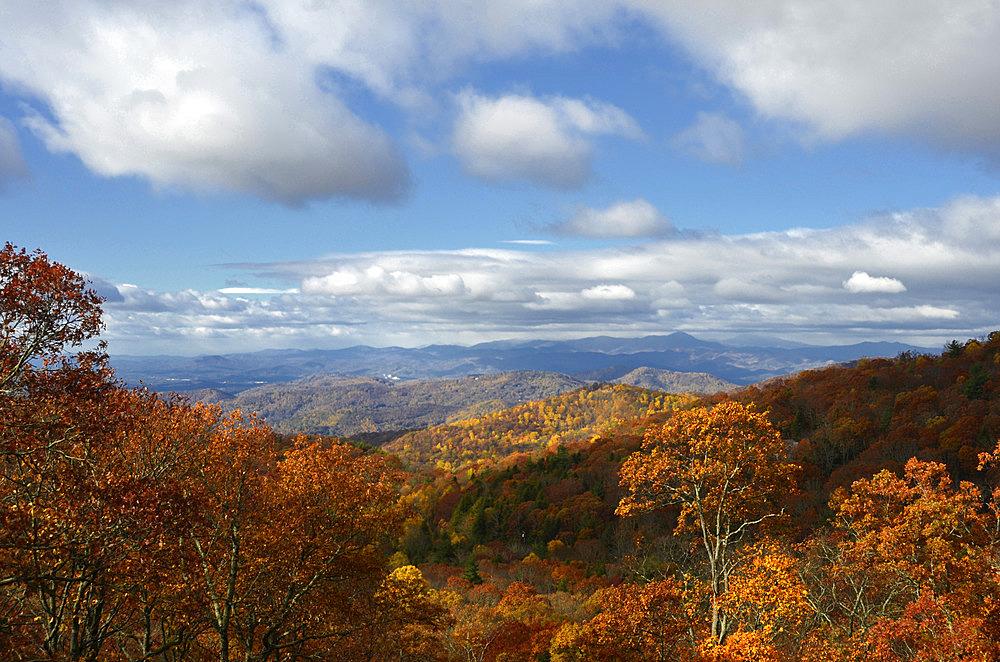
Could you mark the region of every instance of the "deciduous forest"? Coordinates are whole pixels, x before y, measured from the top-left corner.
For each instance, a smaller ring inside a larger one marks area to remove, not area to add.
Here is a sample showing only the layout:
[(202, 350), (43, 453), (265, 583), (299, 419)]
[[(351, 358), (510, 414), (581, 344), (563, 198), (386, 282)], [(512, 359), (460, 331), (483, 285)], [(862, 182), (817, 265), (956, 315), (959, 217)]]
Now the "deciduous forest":
[(301, 660), (579, 661), (1000, 660), (1000, 334), (948, 344), (940, 355), (903, 355), (810, 371), (731, 393), (696, 399), (619, 385), (593, 386), (477, 418), (409, 433), (383, 448), (315, 435), (278, 435), (256, 416), (126, 387), (117, 381), (100, 339), (102, 302), (80, 275), (46, 257), (8, 244), (0, 254), (0, 646), (10, 660), (292, 661)]

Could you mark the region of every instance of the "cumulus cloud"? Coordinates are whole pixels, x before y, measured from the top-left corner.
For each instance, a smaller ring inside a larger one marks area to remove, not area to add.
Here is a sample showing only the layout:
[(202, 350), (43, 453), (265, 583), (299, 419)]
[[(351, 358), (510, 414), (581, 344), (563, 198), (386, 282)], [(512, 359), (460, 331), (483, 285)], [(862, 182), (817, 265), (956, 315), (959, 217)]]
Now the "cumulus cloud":
[[(189, 291), (161, 293), (119, 284), (120, 300), (106, 304), (111, 343), (134, 343), (141, 349), (196, 338), (202, 351), (218, 351), (237, 342), (241, 348), (450, 343), (521, 337), (577, 337), (587, 335), (638, 335), (683, 330), (695, 333), (764, 333), (820, 342), (850, 342), (878, 336), (934, 345), (950, 338), (976, 335), (996, 328), (995, 301), (1000, 300), (1000, 242), (974, 241), (982, 225), (1000, 222), (1000, 198), (962, 198), (938, 208), (914, 210), (875, 218), (857, 224), (821, 230), (802, 229), (744, 235), (679, 235), (663, 241), (586, 250), (550, 248), (380, 252), (332, 255), (305, 262), (227, 265), (252, 277), (266, 277), (298, 285), (299, 291), (260, 297)], [(858, 297), (866, 292), (893, 296)]]
[(861, 271), (855, 271), (849, 279), (843, 282), (843, 287), (848, 291), (854, 293), (898, 293), (907, 291), (905, 285), (897, 279), (889, 277), (872, 277), (867, 272)]
[[(1000, 20), (992, 2), (957, 3), (849, 0), (831, 3), (785, 0), (748, 3), (714, 2), (512, 0), (487, 6), (440, 0), (402, 4), (393, 0), (305, 2), (239, 0), (111, 3), (94, 0), (54, 0), (39, 11), (36, 1), (5, 1), (0, 50), (0, 78), (30, 106), (25, 120), (51, 150), (76, 154), (89, 169), (103, 176), (139, 176), (159, 187), (235, 191), (295, 205), (332, 196), (381, 201), (398, 199), (409, 187), (409, 172), (392, 136), (362, 111), (352, 90), (360, 89), (412, 118), (440, 110), (436, 101), (470, 65), (509, 58), (571, 52), (593, 44), (628, 45), (627, 31), (638, 22), (657, 25), (665, 41), (678, 43), (763, 116), (791, 122), (812, 138), (835, 140), (870, 130), (915, 135), (944, 148), (967, 150), (1000, 162)], [(491, 181), (522, 179), (557, 188), (579, 187), (587, 180), (597, 135), (639, 136), (635, 121), (618, 107), (595, 100), (513, 95), (490, 97), (468, 92), (458, 95), (461, 113), (454, 127), (451, 145), (469, 174)], [(679, 147), (712, 162), (739, 164), (745, 145), (741, 128), (722, 114), (704, 113), (676, 139)], [(19, 173), (23, 167), (9, 126), (0, 127), (0, 173)]]
[(105, 176), (139, 175), (158, 186), (202, 190), (232, 190), (290, 204), (337, 196), (379, 200), (397, 199), (409, 184), (407, 170), (389, 136), (351, 111), (342, 99), (316, 85), (316, 64), (303, 57), (294, 45), (278, 43), (263, 17), (238, 3), (59, 3), (40, 14), (33, 3), (14, 3), (6, 7), (4, 38), (0, 43), (0, 76), (35, 94), (46, 109), (30, 111), (26, 123), (51, 150), (77, 154), (92, 171)]
[(105, 279), (88, 273), (82, 273), (87, 282), (87, 286), (106, 302), (114, 303), (123, 302), (124, 298), (116, 285)]
[(308, 294), (320, 294), (346, 296), (367, 296), (384, 295), (409, 298), (422, 297), (453, 297), (466, 293), (466, 286), (460, 274), (434, 274), (424, 275), (402, 270), (389, 271), (378, 265), (373, 265), (361, 270), (354, 268), (344, 268), (321, 277), (306, 278), (302, 283), (302, 291)]
[(556, 234), (600, 238), (622, 237), (626, 238), (647, 237), (661, 237), (676, 232), (673, 224), (654, 206), (642, 198), (630, 201), (621, 201), (603, 209), (595, 209), (587, 207), (580, 208), (567, 220), (550, 226), (546, 229)]
[(652, 300), (650, 306), (657, 311), (661, 311), (686, 308), (692, 305), (686, 294), (684, 286), (675, 280), (657, 285), (653, 285), (650, 290), (650, 296)]
[(699, 112), (694, 124), (677, 135), (673, 142), (675, 147), (706, 162), (734, 166), (741, 165), (744, 157), (745, 147), (745, 137), (743, 129), (738, 123), (722, 114), (716, 113)]
[(604, 134), (615, 134), (633, 138), (641, 137), (641, 131), (635, 121), (621, 109), (603, 102), (556, 97), (542, 99), (514, 94), (493, 98), (466, 91), (457, 96), (460, 111), (452, 134), (452, 148), (468, 174), (490, 181), (527, 180), (537, 184), (559, 188), (575, 188), (583, 185), (591, 175), (592, 136)]
[[(613, 4), (586, 3), (570, 8), (556, 1), (516, 0), (484, 7), (441, 1), (403, 4), (390, 0), (301, 3), (272, 0), (248, 3), (241, 0), (111, 3), (94, 0), (55, 0), (42, 12), (29, 0), (5, 2), (0, 51), (0, 77), (29, 104), (26, 121), (51, 150), (76, 154), (90, 170), (104, 176), (139, 176), (159, 187), (235, 191), (294, 205), (334, 196), (379, 201), (396, 200), (408, 191), (409, 172), (391, 136), (353, 107), (351, 94), (359, 87), (406, 112), (424, 114), (435, 106), (442, 86), (471, 62), (495, 60), (537, 52), (566, 52), (616, 37), (622, 8)], [(631, 121), (611, 106), (565, 99), (558, 119), (563, 145), (579, 169), (589, 157), (587, 137), (604, 132), (631, 131), (631, 126), (608, 127), (608, 122)]]
[(636, 0), (630, 4), (661, 24), (666, 34), (678, 39), (725, 83), (743, 95), (763, 116), (799, 122), (815, 138), (834, 140), (869, 130), (914, 134), (946, 147), (970, 149), (997, 156), (1000, 149), (1000, 91), (994, 83), (1000, 76), (1000, 20), (993, 2), (956, 3), (852, 0), (818, 3), (807, 0), (773, 0), (751, 3), (710, 2), (698, 4)]

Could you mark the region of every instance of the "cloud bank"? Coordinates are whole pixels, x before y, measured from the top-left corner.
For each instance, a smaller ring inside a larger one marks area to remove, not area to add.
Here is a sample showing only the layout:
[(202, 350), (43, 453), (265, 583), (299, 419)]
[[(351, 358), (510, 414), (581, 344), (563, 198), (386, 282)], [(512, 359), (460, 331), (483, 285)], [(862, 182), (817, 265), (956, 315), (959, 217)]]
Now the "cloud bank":
[(400, 251), (334, 255), (303, 262), (234, 265), (251, 277), (264, 277), (281, 283), (280, 294), (263, 298), (208, 292), (155, 292), (129, 285), (118, 285), (119, 301), (106, 304), (111, 351), (125, 354), (156, 347), (163, 351), (217, 351), (238, 339), (241, 348), (452, 343), (522, 337), (575, 337), (600, 334), (637, 335), (682, 330), (708, 334), (764, 333), (817, 342), (850, 342), (877, 336), (930, 345), (994, 329), (998, 324), (995, 302), (1000, 300), (1000, 242), (981, 241), (1000, 225), (1000, 198), (962, 198), (936, 209), (913, 210), (834, 229), (773, 232), (748, 235), (675, 236), (656, 242), (590, 250), (471, 249), (451, 251)]

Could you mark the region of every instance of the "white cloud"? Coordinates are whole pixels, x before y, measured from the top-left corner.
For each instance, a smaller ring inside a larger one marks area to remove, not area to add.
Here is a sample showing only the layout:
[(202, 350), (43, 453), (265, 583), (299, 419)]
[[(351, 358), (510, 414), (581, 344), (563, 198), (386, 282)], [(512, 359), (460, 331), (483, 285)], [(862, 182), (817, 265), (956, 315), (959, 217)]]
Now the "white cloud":
[(316, 85), (316, 65), (301, 57), (294, 44), (277, 44), (262, 17), (239, 3), (101, 3), (62, 2), (40, 11), (36, 3), (14, 3), (6, 8), (4, 38), (0, 40), (0, 76), (35, 94), (46, 110), (31, 112), (26, 122), (51, 150), (77, 154), (92, 171), (105, 176), (139, 175), (158, 186), (237, 191), (291, 204), (336, 196), (381, 200), (397, 198), (407, 188), (408, 172), (388, 135), (351, 112), (341, 99)]
[(813, 2), (809, 0), (768, 0), (750, 3), (719, 2), (697, 3), (634, 0), (631, 4), (662, 24), (665, 33), (682, 41), (719, 79), (741, 93), (763, 116), (801, 122), (814, 137), (833, 140), (869, 130), (910, 133), (946, 147), (970, 149), (996, 157), (1000, 144), (1000, 89), (994, 83), (1000, 76), (1000, 13), (992, 0), (966, 2), (845, 0), (836, 2)]
[(486, 97), (467, 90), (456, 97), (461, 108), (452, 134), (452, 147), (468, 174), (494, 182), (524, 179), (537, 184), (561, 188), (575, 188), (583, 185), (590, 176), (593, 135), (616, 134), (633, 138), (641, 137), (641, 131), (635, 121), (619, 108), (606, 103), (557, 97), (543, 99), (513, 94), (495, 98)]
[[(486, 6), (461, 4), (446, 0), (403, 4), (390, 0), (332, 0), (323, 4), (266, 0), (249, 4), (240, 0), (110, 3), (93, 0), (57, 0), (42, 7), (28, 0), (6, 1), (0, 33), (0, 78), (29, 103), (27, 122), (51, 150), (76, 154), (91, 171), (104, 176), (139, 176), (159, 187), (240, 192), (293, 205), (335, 196), (380, 201), (397, 199), (407, 191), (410, 176), (393, 139), (351, 105), (351, 94), (358, 86), (413, 116), (436, 112), (442, 86), (472, 63), (540, 53), (566, 52), (616, 37), (623, 9), (612, 3), (582, 3), (572, 8), (554, 0), (518, 0)], [(547, 179), (563, 186), (586, 176), (590, 137), (603, 133), (634, 133), (634, 122), (614, 106), (565, 98), (559, 102), (557, 148), (579, 168), (571, 177)]]
[(897, 279), (889, 277), (872, 277), (867, 272), (861, 271), (855, 271), (849, 279), (843, 282), (843, 287), (848, 291), (854, 293), (899, 293), (907, 291), (905, 285)]
[(997, 221), (1000, 216), (1000, 197), (986, 198), (968, 196), (954, 200), (943, 209), (940, 218), (942, 239), (946, 241), (955, 241), (966, 243), (1000, 242), (1000, 225)]
[(788, 300), (789, 296), (781, 292), (774, 286), (766, 283), (750, 282), (740, 278), (723, 278), (717, 282), (713, 288), (713, 292), (722, 299), (745, 302), (777, 302)]
[(621, 201), (603, 209), (595, 209), (586, 207), (579, 209), (568, 220), (549, 226), (548, 230), (557, 234), (599, 238), (618, 237), (660, 237), (668, 235), (675, 231), (673, 224), (654, 206), (642, 198), (630, 201)]
[[(391, 252), (334, 255), (311, 261), (238, 266), (247, 274), (301, 284), (299, 292), (259, 298), (227, 296), (216, 291), (159, 293), (119, 284), (120, 300), (106, 304), (111, 343), (133, 343), (143, 352), (191, 338), (197, 328), (201, 351), (219, 351), (238, 342), (241, 348), (473, 342), (512, 337), (574, 337), (605, 334), (636, 335), (682, 330), (698, 333), (765, 333), (821, 342), (848, 342), (875, 337), (920, 340), (974, 336), (996, 328), (996, 301), (1000, 300), (1000, 242), (970, 240), (984, 223), (1000, 223), (1000, 198), (963, 198), (936, 209), (918, 209), (839, 228), (736, 235), (678, 236), (665, 241), (590, 250), (531, 249)], [(845, 285), (853, 279), (854, 285), (893, 297), (859, 297)], [(894, 277), (859, 275), (845, 281), (844, 274), (890, 274)]]
[(742, 127), (736, 122), (722, 114), (717, 113), (699, 112), (694, 124), (677, 135), (674, 140), (674, 145), (679, 149), (707, 162), (733, 166), (741, 165), (744, 157), (745, 149), (745, 136)]
[[(25, 120), (50, 149), (76, 154), (89, 169), (103, 176), (139, 176), (159, 187), (241, 192), (293, 205), (333, 197), (389, 201), (406, 193), (410, 176), (393, 138), (362, 111), (352, 95), (359, 88), (414, 120), (442, 112), (437, 101), (462, 73), (477, 63), (574, 51), (593, 44), (627, 45), (635, 22), (656, 24), (668, 42), (677, 42), (763, 116), (792, 122), (812, 138), (834, 140), (869, 131), (914, 135), (943, 148), (969, 150), (1000, 164), (1000, 13), (992, 0), (950, 2), (764, 0), (755, 3), (622, 0), (616, 2), (540, 0), (481, 3), (332, 0), (322, 3), (235, 0), (154, 2), (53, 1), (7, 0), (0, 32), (0, 81), (31, 108)], [(588, 179), (596, 135), (640, 136), (636, 122), (618, 107), (595, 100), (511, 95), (495, 98), (460, 93), (462, 114), (454, 128), (452, 146), (469, 174), (492, 181), (519, 179), (561, 188), (579, 187)], [(745, 150), (741, 127), (721, 114), (705, 113), (676, 139), (680, 147), (710, 161), (736, 164)], [(0, 127), (0, 172), (20, 173), (22, 166), (10, 126)]]
[(489, 61), (535, 53), (558, 53), (574, 51), (588, 44), (606, 42), (618, 36), (622, 7), (609, 2), (580, 2), (569, 5), (561, 0), (508, 0), (492, 3), (459, 3), (452, 0), (432, 0), (416, 3), (401, 3), (396, 0), (333, 0), (326, 2), (289, 2), (285, 0), (262, 0), (257, 4), (264, 9), (280, 41), (295, 44), (307, 60), (323, 64), (367, 85), (371, 89), (402, 104), (426, 102), (425, 85), (450, 78), (471, 62)]
[(362, 270), (354, 268), (345, 268), (321, 277), (306, 278), (302, 283), (302, 292), (309, 294), (319, 294), (341, 296), (367, 296), (386, 295), (396, 297), (453, 297), (465, 294), (467, 289), (460, 274), (434, 274), (424, 275), (402, 270), (388, 271), (380, 265), (372, 265)]
[(630, 303), (637, 298), (635, 291), (626, 285), (618, 284), (601, 284), (578, 291), (540, 291), (536, 293), (536, 300), (524, 302), (524, 309), (546, 312), (564, 311), (568, 317), (583, 316), (598, 314), (606, 316), (610, 313), (631, 314), (645, 307), (635, 307)]
[(628, 300), (636, 298), (636, 292), (626, 285), (618, 284), (602, 284), (590, 288), (584, 289), (581, 293), (584, 299), (605, 300)]
[(218, 292), (229, 295), (262, 295), (285, 294), (296, 294), (300, 291), (296, 288), (283, 289), (267, 288), (259, 288), (235, 286), (218, 289)]
[(653, 286), (650, 290), (650, 297), (653, 299), (650, 305), (655, 310), (667, 310), (687, 308), (692, 305), (686, 294), (685, 287), (675, 280)]
[(956, 319), (960, 317), (961, 313), (957, 310), (951, 308), (947, 308), (927, 305), (919, 305), (911, 308), (911, 310), (921, 317), (937, 319)]

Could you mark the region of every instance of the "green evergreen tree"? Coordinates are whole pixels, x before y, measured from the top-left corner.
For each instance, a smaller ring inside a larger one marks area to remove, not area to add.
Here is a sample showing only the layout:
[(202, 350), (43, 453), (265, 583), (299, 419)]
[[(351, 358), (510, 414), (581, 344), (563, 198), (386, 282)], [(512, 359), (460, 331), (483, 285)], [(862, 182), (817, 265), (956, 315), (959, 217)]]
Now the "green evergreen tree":
[(479, 564), (475, 554), (470, 553), (467, 558), (464, 567), (463, 579), (467, 580), (474, 585), (478, 585), (483, 583), (483, 579), (479, 573)]

